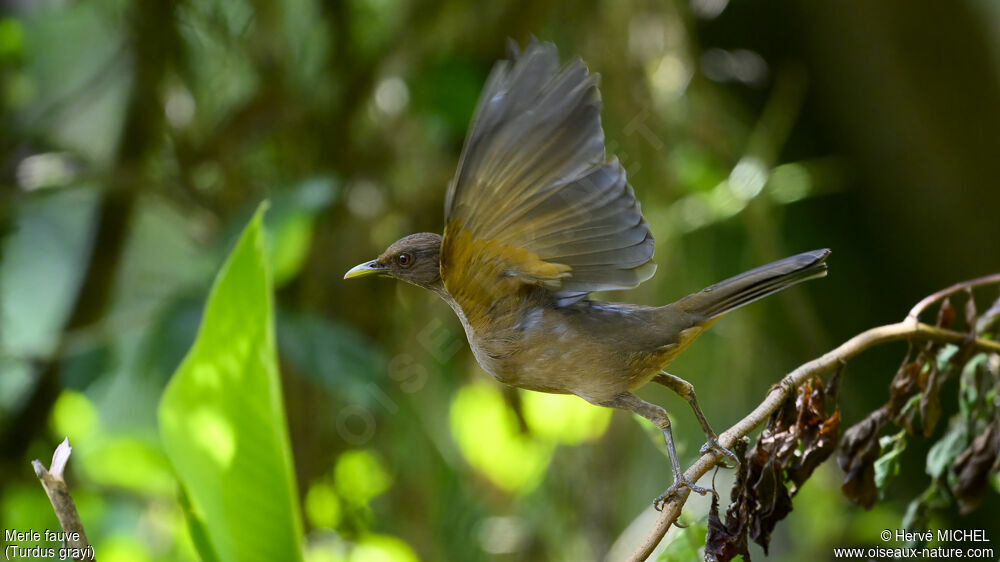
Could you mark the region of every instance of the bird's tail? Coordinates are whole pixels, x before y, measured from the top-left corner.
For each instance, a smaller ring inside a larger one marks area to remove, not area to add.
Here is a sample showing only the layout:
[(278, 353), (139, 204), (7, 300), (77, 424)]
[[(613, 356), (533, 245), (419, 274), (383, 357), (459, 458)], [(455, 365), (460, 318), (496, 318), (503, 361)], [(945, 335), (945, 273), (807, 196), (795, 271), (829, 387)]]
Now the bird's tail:
[(827, 271), (826, 259), (830, 253), (829, 248), (802, 253), (767, 264), (718, 283), (681, 299), (672, 305), (705, 320), (711, 320), (742, 306), (804, 281), (825, 276)]

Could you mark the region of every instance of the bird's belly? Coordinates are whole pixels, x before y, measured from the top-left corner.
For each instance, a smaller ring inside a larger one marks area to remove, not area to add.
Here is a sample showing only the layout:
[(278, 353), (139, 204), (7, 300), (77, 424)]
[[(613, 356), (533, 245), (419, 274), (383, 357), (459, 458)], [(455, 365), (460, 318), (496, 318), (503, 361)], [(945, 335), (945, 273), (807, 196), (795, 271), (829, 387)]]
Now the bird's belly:
[(560, 343), (538, 338), (525, 338), (516, 348), (517, 352), (502, 356), (472, 345), (479, 364), (499, 381), (509, 385), (536, 391), (551, 393), (575, 394), (595, 404), (600, 404), (646, 383), (663, 367), (663, 361), (655, 354), (628, 352), (592, 342)]
[(671, 361), (697, 335), (695, 331), (683, 330), (675, 337), (662, 337), (648, 318), (631, 314), (630, 310), (605, 304), (583, 314), (559, 309), (529, 308), (501, 317), (506, 321), (494, 322), (489, 330), (479, 330), (464, 322), (472, 349), (480, 365), (500, 382), (525, 389), (553, 393), (573, 393), (593, 403), (601, 404), (647, 383)]

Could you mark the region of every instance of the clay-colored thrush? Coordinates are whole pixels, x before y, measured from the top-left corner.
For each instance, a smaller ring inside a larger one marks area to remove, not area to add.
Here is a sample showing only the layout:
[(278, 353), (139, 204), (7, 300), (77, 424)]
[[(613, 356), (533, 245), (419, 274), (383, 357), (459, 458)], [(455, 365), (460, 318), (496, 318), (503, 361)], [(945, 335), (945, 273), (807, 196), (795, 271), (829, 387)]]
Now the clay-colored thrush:
[(454, 178), (446, 194), (444, 234), (418, 233), (399, 239), (377, 258), (348, 270), (344, 279), (376, 274), (393, 277), (435, 292), (448, 303), (460, 319), (473, 352), (482, 368), (503, 383), (535, 391), (574, 394), (593, 404), (630, 410), (653, 422), (664, 433), (674, 477), (673, 485), (654, 503), (658, 506), (682, 486), (702, 494), (709, 491), (685, 480), (674, 450), (667, 411), (631, 393), (651, 380), (667, 386), (688, 400), (709, 440), (701, 451), (714, 450), (736, 461), (732, 453), (720, 447), (697, 402), (691, 384), (662, 370), (697, 337), (725, 313), (805, 280), (825, 276), (828, 250), (805, 252), (740, 274), (663, 307), (589, 301), (589, 292), (632, 288), (654, 275), (653, 238), (619, 161), (605, 155), (597, 79), (578, 58), (560, 70), (555, 46), (531, 42), (520, 55), (514, 47), (511, 60), (496, 63), (482, 92)]

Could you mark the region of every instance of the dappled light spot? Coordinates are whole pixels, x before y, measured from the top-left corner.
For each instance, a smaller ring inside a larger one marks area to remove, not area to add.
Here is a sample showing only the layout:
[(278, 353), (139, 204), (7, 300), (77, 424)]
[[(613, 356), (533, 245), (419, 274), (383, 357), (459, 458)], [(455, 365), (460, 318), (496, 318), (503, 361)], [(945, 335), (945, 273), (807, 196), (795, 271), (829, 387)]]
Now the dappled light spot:
[(38, 189), (59, 187), (67, 185), (73, 181), (77, 174), (76, 170), (78, 166), (73, 163), (67, 153), (50, 152), (26, 157), (17, 165), (16, 174), (19, 186), (25, 191), (33, 191)]
[(393, 536), (372, 534), (362, 538), (351, 552), (347, 560), (351, 562), (415, 562), (419, 560), (413, 550), (405, 541)]
[(708, 206), (703, 195), (698, 193), (681, 198), (670, 207), (673, 217), (673, 221), (681, 232), (697, 229), (711, 222), (712, 218), (711, 210)]
[(765, 163), (757, 157), (748, 156), (741, 159), (733, 169), (729, 177), (728, 186), (733, 195), (742, 200), (747, 201), (757, 196), (762, 190), (768, 179), (769, 172)]
[(671, 206), (671, 212), (676, 220), (678, 229), (682, 232), (693, 231), (724, 220), (737, 214), (745, 208), (747, 200), (734, 195), (731, 181), (727, 179), (719, 183), (713, 188), (705, 192), (696, 192), (682, 198)]
[(221, 379), (218, 367), (216, 365), (208, 363), (195, 363), (191, 368), (189, 372), (193, 384), (208, 389), (214, 389), (220, 387)]
[(374, 181), (367, 179), (359, 179), (354, 181), (348, 186), (347, 197), (347, 206), (351, 213), (359, 217), (369, 219), (380, 214), (385, 204), (385, 198), (382, 188)]
[(527, 521), (521, 518), (512, 516), (502, 517), (488, 517), (480, 523), (477, 533), (480, 544), (484, 551), (491, 554), (511, 554), (522, 550), (530, 538), (531, 534)]
[(363, 505), (372, 498), (386, 491), (391, 485), (393, 479), (380, 460), (370, 450), (355, 450), (342, 453), (336, 463), (334, 470), (335, 486), (341, 497), (350, 502)]
[(375, 107), (384, 114), (391, 117), (397, 115), (406, 107), (409, 102), (409, 91), (405, 82), (399, 76), (392, 76), (381, 81), (376, 88), (374, 97)]
[[(236, 379), (243, 379), (243, 371), (251, 352), (251, 342), (249, 338), (245, 337), (241, 337), (233, 340), (224, 347), (218, 358), (218, 362), (221, 372), (224, 376)], [(251, 319), (247, 319), (248, 323), (247, 329), (253, 329), (253, 325)]]
[(551, 394), (526, 391), (521, 391), (525, 419), (532, 433), (540, 438), (566, 444), (576, 444), (597, 439), (604, 434), (611, 420), (612, 410), (594, 406), (576, 396)]
[(690, 4), (692, 13), (700, 18), (709, 20), (718, 17), (725, 9), (728, 4), (728, 0), (691, 0)]
[(790, 203), (801, 199), (809, 195), (812, 190), (812, 175), (806, 166), (796, 163), (791, 163), (778, 166), (772, 170), (767, 186), (767, 192), (776, 203)]
[(769, 74), (768, 66), (763, 57), (752, 51), (745, 49), (728, 50), (717, 48), (713, 48), (704, 52), (701, 57), (701, 68), (705, 76), (711, 80), (718, 82), (738, 82), (753, 86), (759, 86), (764, 84)]
[(62, 391), (53, 408), (51, 422), (55, 435), (68, 437), (74, 444), (78, 445), (98, 427), (98, 414), (94, 405), (84, 394), (70, 390)]
[(229, 420), (219, 411), (210, 407), (202, 407), (189, 415), (186, 421), (192, 443), (223, 469), (227, 468), (231, 465), (236, 449), (235, 432)]
[(183, 87), (175, 87), (170, 89), (166, 96), (165, 108), (165, 114), (170, 125), (176, 128), (182, 128), (188, 125), (191, 121), (195, 114), (196, 108), (196, 102), (188, 89)]
[(305, 498), (305, 512), (311, 527), (335, 529), (341, 520), (341, 507), (339, 498), (331, 485), (324, 481), (319, 481), (310, 486)]
[(497, 389), (484, 383), (462, 386), (452, 401), (450, 416), (452, 436), (458, 443), (463, 455), (470, 464), (496, 485), (510, 492), (527, 492), (533, 489), (541, 482), (552, 455), (553, 444), (538, 442), (520, 431), (514, 414), (506, 405)]
[(681, 95), (687, 87), (692, 76), (692, 70), (683, 58), (676, 54), (669, 54), (660, 58), (657, 62), (655, 68), (650, 77), (650, 84), (655, 94), (663, 101), (668, 101)]

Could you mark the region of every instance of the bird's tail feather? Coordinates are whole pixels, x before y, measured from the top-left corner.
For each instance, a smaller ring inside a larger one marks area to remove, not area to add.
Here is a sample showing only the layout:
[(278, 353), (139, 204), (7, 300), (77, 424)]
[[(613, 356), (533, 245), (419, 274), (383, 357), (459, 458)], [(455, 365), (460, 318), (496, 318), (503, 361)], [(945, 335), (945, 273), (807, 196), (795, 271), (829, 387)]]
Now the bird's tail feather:
[(674, 305), (688, 312), (702, 317), (706, 320), (714, 319), (737, 308), (804, 281), (825, 276), (827, 271), (826, 259), (830, 252), (827, 248), (802, 253), (767, 264), (718, 283), (677, 301)]

